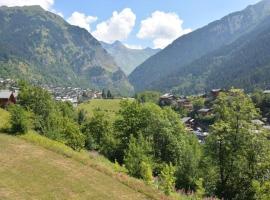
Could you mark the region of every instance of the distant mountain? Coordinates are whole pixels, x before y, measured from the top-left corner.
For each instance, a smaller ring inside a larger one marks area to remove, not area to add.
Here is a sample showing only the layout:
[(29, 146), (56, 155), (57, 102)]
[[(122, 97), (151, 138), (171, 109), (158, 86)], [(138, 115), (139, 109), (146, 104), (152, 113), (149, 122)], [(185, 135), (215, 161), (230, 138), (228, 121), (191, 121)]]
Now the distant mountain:
[(167, 76), (166, 80), (159, 81), (154, 83), (153, 86), (159, 88), (164, 91), (170, 90), (175, 93), (182, 94), (191, 94), (202, 93), (210, 90), (214, 88), (224, 88), (228, 89), (232, 87), (243, 88), (248, 92), (249, 92), (257, 88), (266, 89), (270, 89), (270, 17), (268, 17), (251, 32), (241, 37), (232, 43), (206, 55), (175, 72)]
[[(209, 67), (209, 63), (200, 61), (196, 62), (194, 61), (208, 55), (210, 58), (212, 53), (223, 48), (227, 48), (227, 45), (236, 44), (234, 42), (243, 36), (248, 34), (255, 30), (266, 18), (270, 16), (270, 0), (264, 0), (257, 4), (246, 8), (245, 10), (231, 14), (225, 17), (191, 33), (183, 36), (179, 38), (163, 50), (151, 57), (135, 69), (129, 77), (130, 82), (134, 85), (136, 91), (140, 91), (149, 89), (162, 90), (162, 91), (175, 89), (175, 91), (188, 92), (188, 93), (207, 89), (205, 83), (197, 82), (195, 90), (191, 90), (194, 86), (194, 79), (195, 79), (206, 75), (202, 73), (198, 76), (193, 75), (194, 70), (204, 69), (202, 67)], [(215, 80), (219, 80), (219, 75), (216, 74)], [(215, 82), (212, 85), (216, 87)], [(219, 73), (223, 73), (223, 71), (219, 71)], [(196, 67), (193, 66), (197, 63)], [(186, 88), (181, 90), (180, 88)]]
[(108, 88), (117, 93), (126, 94), (132, 93), (133, 88), (128, 81), (126, 76), (122, 70), (118, 67), (111, 55), (109, 55), (99, 42), (88, 32), (83, 29), (69, 24), (59, 16), (44, 10), (38, 6), (30, 6), (28, 7), (0, 7), (0, 77), (23, 78), (33, 81), (37, 81), (59, 85), (66, 85), (87, 87), (98, 88), (96, 89)]
[(116, 41), (112, 44), (101, 42), (102, 45), (107, 51), (115, 60), (117, 64), (127, 75), (131, 73), (135, 68), (141, 64), (147, 59), (160, 51), (160, 49), (153, 49), (149, 48), (141, 49), (132, 49), (128, 48), (125, 46), (119, 41)]

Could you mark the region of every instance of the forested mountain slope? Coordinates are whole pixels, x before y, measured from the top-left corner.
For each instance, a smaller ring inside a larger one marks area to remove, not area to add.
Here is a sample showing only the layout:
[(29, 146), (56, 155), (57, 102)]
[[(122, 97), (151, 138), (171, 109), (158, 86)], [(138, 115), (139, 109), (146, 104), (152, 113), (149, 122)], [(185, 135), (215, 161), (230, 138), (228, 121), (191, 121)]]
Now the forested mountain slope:
[(123, 72), (117, 65), (114, 60), (91, 34), (84, 29), (69, 24), (59, 16), (44, 10), (38, 6), (31, 6), (27, 7), (0, 7), (0, 77), (22, 78), (58, 85), (68, 85), (90, 87), (101, 89), (102, 88), (109, 88), (117, 92), (126, 94), (132, 92), (132, 88)]
[(168, 81), (155, 82), (155, 87), (161, 88), (163, 90), (171, 90), (176, 93), (187, 94), (191, 94), (202, 93), (213, 88), (229, 88), (233, 86), (238, 88), (242, 88), (248, 91), (258, 88), (265, 89), (269, 89), (270, 85), (270, 81), (269, 77), (270, 71), (270, 17), (268, 17), (250, 33), (241, 37), (233, 43), (211, 53), (197, 60), (178, 71), (168, 76)]
[(170, 78), (171, 74), (178, 72), (180, 75), (182, 69), (186, 69), (186, 66), (198, 59), (210, 53), (234, 42), (242, 36), (251, 32), (263, 21), (270, 15), (270, 0), (265, 0), (257, 4), (248, 7), (244, 10), (239, 12), (233, 13), (225, 17), (191, 33), (183, 36), (178, 39), (166, 48), (147, 60), (141, 65), (137, 67), (129, 77), (130, 81), (134, 86), (136, 91), (140, 91), (150, 89), (160, 90), (166, 88), (163, 84), (165, 79), (167, 85), (173, 85)]

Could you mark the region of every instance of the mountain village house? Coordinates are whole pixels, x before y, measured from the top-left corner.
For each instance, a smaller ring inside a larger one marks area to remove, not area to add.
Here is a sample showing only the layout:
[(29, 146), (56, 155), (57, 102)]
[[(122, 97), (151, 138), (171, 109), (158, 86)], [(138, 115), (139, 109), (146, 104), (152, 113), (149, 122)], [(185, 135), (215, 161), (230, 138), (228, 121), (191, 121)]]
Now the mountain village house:
[(0, 107), (5, 107), (11, 104), (15, 104), (16, 103), (16, 99), (17, 95), (16, 93), (8, 90), (0, 90)]

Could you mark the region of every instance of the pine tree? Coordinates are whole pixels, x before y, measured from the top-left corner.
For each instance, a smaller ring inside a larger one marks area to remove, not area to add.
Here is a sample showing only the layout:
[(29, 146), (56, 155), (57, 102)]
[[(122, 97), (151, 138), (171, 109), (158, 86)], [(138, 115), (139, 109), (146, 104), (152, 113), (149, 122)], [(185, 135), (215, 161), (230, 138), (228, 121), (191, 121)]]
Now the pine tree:
[(102, 91), (102, 98), (105, 99), (107, 98), (107, 96), (104, 88)]
[(107, 97), (108, 99), (112, 99), (112, 95), (109, 89), (107, 92)]

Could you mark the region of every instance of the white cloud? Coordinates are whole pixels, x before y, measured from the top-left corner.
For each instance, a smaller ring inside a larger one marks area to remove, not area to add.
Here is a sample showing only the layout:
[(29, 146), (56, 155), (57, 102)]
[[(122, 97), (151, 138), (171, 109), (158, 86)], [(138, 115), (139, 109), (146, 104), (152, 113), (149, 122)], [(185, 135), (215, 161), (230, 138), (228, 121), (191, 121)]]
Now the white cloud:
[(124, 43), (125, 46), (130, 49), (142, 49), (144, 48), (140, 45), (132, 45)]
[(10, 7), (13, 6), (24, 6), (39, 5), (46, 10), (52, 9), (50, 8), (53, 6), (54, 2), (54, 0), (0, 0), (0, 6), (6, 6)]
[(72, 14), (67, 20), (70, 24), (78, 26), (82, 28), (85, 28), (89, 33), (91, 30), (91, 26), (90, 28), (91, 23), (95, 22), (97, 19), (97, 17), (89, 16), (88, 16), (83, 13), (77, 12), (73, 12)]
[(6, 6), (10, 7), (15, 6), (27, 6), (38, 5), (42, 7), (44, 9), (52, 12), (62, 17), (64, 17), (62, 13), (57, 11), (56, 10), (52, 8), (54, 4), (54, 0), (0, 0), (0, 6)]
[(192, 29), (186, 29), (182, 28), (183, 20), (181, 20), (177, 14), (173, 13), (167, 13), (160, 11), (155, 11), (150, 17), (146, 19), (141, 21), (141, 26), (139, 32), (137, 33), (137, 37), (141, 39), (151, 39), (153, 40), (154, 48), (163, 48), (170, 44), (172, 42), (179, 37), (192, 31), (190, 30)]
[(130, 8), (125, 8), (120, 12), (114, 11), (112, 17), (109, 19), (98, 24), (95, 31), (91, 33), (93, 34), (93, 36), (97, 38), (99, 40), (106, 42), (111, 43), (117, 40), (122, 41), (126, 39), (129, 35), (133, 29), (136, 20), (136, 16), (132, 11)]
[(50, 12), (54, 12), (53, 13), (58, 15), (62, 17), (63, 18), (64, 18), (64, 14), (63, 13), (58, 11), (54, 9), (50, 9)]

